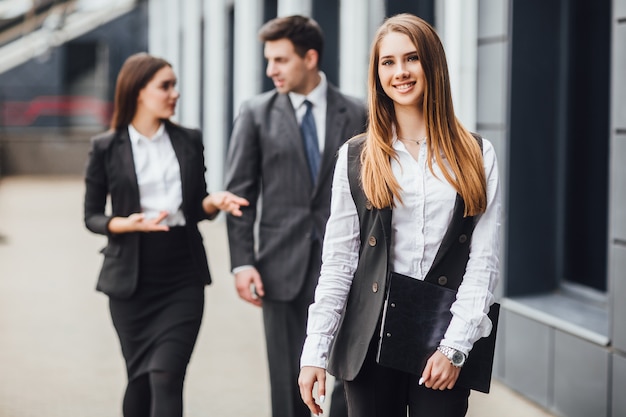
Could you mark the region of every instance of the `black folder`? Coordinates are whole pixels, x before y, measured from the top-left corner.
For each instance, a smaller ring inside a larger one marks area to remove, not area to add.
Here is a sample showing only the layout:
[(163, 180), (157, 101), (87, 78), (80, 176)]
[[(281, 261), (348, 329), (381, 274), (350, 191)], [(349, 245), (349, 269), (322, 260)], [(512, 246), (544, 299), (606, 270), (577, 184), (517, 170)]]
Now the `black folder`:
[[(392, 272), (388, 281), (387, 296), (383, 312), (381, 331), (376, 361), (381, 365), (421, 376), (427, 361), (441, 342), (452, 318), (451, 305), (456, 299), (456, 291), (442, 286)], [(488, 315), (494, 326), (489, 336), (479, 339), (474, 345), (461, 371), (456, 385), (487, 393), (489, 392), (492, 372), (500, 304), (494, 303), (491, 307)]]

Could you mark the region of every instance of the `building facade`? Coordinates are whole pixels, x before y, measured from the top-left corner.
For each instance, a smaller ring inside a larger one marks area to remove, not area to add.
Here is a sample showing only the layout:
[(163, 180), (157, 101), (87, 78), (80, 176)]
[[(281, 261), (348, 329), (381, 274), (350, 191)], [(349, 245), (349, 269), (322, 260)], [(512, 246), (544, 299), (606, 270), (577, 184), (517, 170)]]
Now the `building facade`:
[[(278, 15), (301, 14), (313, 16), (324, 29), (327, 45), (321, 65), (329, 80), (345, 92), (365, 99), (369, 48), (375, 30), (385, 17), (401, 12), (413, 12), (436, 26), (447, 52), (455, 108), (462, 122), (494, 143), (499, 160), (504, 200), (501, 271), (502, 278), (497, 295), (502, 304), (494, 377), (556, 415), (568, 417), (626, 417), (626, 307), (626, 215), (626, 119), (626, 0), (141, 0), (110, 3), (134, 3), (133, 9), (96, 24), (93, 28), (12, 69), (5, 69), (7, 58), (3, 44), (0, 68), (0, 171), (11, 174), (82, 173), (90, 133), (107, 128), (102, 119), (112, 99), (114, 78), (124, 57), (143, 48), (172, 62), (178, 76), (181, 95), (176, 119), (185, 126), (202, 128), (204, 135), (209, 191), (223, 189), (224, 164), (232, 121), (243, 100), (273, 87), (267, 77), (257, 30), (267, 20)], [(16, 125), (25, 112), (12, 113), (8, 101), (31, 105), (34, 76), (46, 95), (85, 96), (99, 99), (87, 101), (89, 113), (43, 115), (22, 132)], [(48, 138), (64, 122), (85, 130), (68, 136), (64, 130)]]
[[(499, 157), (505, 203), (503, 235), (502, 280), (497, 293), (503, 307), (499, 333), (494, 377), (556, 415), (571, 417), (626, 417), (626, 397), (620, 394), (626, 384), (626, 304), (620, 302), (626, 295), (626, 170), (621, 162), (626, 156), (626, 0), (463, 0), (397, 1), (369, 0), (187, 1), (179, 5), (166, 0), (150, 0), (150, 50), (174, 62), (181, 79), (181, 123), (203, 127), (207, 144), (208, 183), (217, 190), (222, 184), (223, 163), (233, 116), (243, 100), (272, 86), (265, 78), (261, 47), (255, 33), (264, 21), (274, 16), (299, 13), (315, 17), (326, 32), (328, 46), (322, 65), (330, 80), (348, 93), (365, 98), (368, 52), (374, 30), (385, 16), (405, 11), (417, 14), (434, 24), (443, 39), (449, 61), (455, 106), (462, 122), (493, 142)], [(159, 29), (172, 20), (179, 23), (177, 39)]]
[(89, 146), (89, 138), (106, 129), (110, 119), (117, 72), (128, 55), (147, 49), (147, 3), (130, 0), (112, 0), (105, 3), (92, 0), (46, 0), (34, 1), (4, 0), (1, 5), (20, 4), (24, 13), (9, 19), (4, 14), (9, 8), (0, 8), (0, 113), (0, 176), (24, 174), (35, 175), (82, 175)]

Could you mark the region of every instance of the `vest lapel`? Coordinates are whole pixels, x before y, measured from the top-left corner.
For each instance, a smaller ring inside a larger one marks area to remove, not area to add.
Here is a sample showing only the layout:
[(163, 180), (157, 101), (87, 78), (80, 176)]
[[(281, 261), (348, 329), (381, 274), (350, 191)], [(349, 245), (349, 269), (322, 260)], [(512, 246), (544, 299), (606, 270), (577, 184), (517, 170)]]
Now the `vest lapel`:
[(464, 207), (464, 202), (460, 195), (457, 194), (452, 218), (437, 253), (430, 270), (434, 270), (439, 264), (446, 253), (452, 245), (458, 238), (461, 233), (463, 222), (462, 223), (465, 206)]

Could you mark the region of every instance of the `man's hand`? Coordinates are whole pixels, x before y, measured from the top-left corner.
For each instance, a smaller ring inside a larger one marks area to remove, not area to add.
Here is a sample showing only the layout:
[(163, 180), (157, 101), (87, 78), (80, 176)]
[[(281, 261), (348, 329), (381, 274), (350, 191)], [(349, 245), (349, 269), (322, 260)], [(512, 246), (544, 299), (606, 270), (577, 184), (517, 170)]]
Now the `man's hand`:
[(262, 281), (259, 273), (256, 268), (252, 267), (235, 273), (235, 284), (239, 297), (252, 304), (260, 307), (262, 304), (262, 298), (264, 295), (264, 290)]

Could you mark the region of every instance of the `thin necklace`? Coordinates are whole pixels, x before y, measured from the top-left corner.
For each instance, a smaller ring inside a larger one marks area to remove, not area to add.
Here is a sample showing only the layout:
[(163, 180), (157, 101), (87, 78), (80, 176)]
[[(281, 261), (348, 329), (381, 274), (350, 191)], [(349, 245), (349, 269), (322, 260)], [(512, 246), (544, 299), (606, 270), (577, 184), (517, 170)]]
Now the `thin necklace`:
[(427, 137), (427, 136), (422, 137), (424, 138), (418, 139), (413, 139), (403, 138), (398, 136), (398, 139), (405, 141), (407, 141), (420, 145), (424, 143), (426, 141)]

